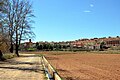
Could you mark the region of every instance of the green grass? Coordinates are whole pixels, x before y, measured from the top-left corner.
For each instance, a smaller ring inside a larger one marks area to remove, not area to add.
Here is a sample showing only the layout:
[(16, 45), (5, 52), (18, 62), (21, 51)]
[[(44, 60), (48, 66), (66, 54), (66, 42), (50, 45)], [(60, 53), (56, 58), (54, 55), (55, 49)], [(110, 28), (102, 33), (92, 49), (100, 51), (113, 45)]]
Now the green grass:
[(114, 54), (120, 54), (120, 50), (110, 50), (109, 53)]
[(105, 51), (92, 51), (88, 53), (102, 54), (120, 54), (120, 50), (107, 50)]
[(36, 54), (40, 57), (42, 57), (44, 55), (42, 54)]
[(6, 59), (10, 59), (16, 57), (14, 56), (17, 56), (12, 53), (7, 54), (9, 53), (5, 54), (2, 56)]
[(35, 51), (37, 49), (35, 48), (28, 48), (28, 51)]

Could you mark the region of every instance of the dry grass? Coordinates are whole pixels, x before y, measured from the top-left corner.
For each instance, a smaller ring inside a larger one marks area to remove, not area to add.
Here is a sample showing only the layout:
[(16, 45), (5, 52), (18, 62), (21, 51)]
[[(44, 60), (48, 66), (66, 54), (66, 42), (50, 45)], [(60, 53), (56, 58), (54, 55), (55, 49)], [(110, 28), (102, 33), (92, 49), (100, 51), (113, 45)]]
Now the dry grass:
[(8, 54), (4, 54), (3, 57), (6, 59), (10, 59), (16, 57), (16, 55), (12, 53), (6, 53)]

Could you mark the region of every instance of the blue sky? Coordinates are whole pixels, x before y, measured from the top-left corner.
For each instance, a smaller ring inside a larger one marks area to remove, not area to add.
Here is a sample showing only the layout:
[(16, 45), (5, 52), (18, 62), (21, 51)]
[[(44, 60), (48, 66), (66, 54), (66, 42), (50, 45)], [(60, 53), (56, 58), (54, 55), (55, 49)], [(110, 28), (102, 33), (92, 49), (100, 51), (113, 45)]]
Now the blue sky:
[(37, 16), (33, 19), (35, 22), (32, 26), (36, 28), (32, 31), (34, 31), (36, 35), (36, 39), (35, 37), (34, 41), (67, 41), (79, 39), (84, 38), (104, 37), (113, 36), (120, 36), (120, 0), (31, 0), (33, 1), (33, 5), (34, 15)]

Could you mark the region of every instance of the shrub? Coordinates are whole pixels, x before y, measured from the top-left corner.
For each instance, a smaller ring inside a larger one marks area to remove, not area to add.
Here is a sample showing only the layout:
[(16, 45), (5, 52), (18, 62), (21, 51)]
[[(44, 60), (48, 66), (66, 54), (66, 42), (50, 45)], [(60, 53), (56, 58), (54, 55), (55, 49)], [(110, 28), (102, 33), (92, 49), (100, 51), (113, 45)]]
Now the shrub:
[(26, 50), (31, 51), (35, 51), (37, 49), (35, 48), (29, 48)]

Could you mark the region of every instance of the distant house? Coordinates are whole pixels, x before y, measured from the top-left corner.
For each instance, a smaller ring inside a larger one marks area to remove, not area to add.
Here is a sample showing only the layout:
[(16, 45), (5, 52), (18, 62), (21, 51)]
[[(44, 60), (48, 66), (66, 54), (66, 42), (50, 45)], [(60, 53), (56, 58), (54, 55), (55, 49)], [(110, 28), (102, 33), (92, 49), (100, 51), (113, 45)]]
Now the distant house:
[(120, 38), (109, 38), (105, 40), (107, 46), (111, 47), (112, 46), (120, 46)]
[(33, 41), (32, 43), (31, 39), (29, 39), (29, 42), (25, 42), (24, 44), (24, 48), (27, 49), (32, 47), (33, 45)]
[(100, 46), (101, 42), (105, 42), (106, 43), (105, 46), (109, 47), (116, 46), (120, 46), (120, 37), (112, 37), (106, 38), (107, 37), (103, 38), (99, 38), (87, 39), (80, 39), (73, 42), (72, 43), (73, 46), (76, 47), (82, 47), (90, 49), (100, 49)]

